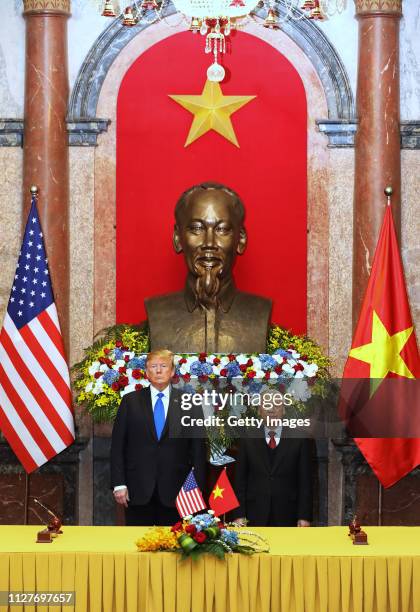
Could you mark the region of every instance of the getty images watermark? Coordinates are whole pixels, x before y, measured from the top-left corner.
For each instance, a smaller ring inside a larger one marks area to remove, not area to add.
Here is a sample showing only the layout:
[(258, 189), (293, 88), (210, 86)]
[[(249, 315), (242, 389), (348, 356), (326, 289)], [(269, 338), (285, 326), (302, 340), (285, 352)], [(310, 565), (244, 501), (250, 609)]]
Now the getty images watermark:
[[(292, 429), (299, 427), (310, 427), (310, 418), (292, 418), (284, 417), (285, 408), (292, 406), (294, 401), (292, 393), (271, 392), (261, 393), (244, 393), (233, 391), (221, 392), (214, 390), (205, 390), (200, 393), (182, 393), (181, 398), (181, 410), (190, 411), (194, 408), (201, 408), (204, 416), (187, 414), (181, 416), (181, 424), (185, 427), (220, 427), (226, 425), (233, 428), (254, 427), (261, 428), (265, 426), (274, 428), (281, 427), (288, 427)], [(257, 414), (243, 414), (249, 410)], [(224, 415), (216, 413), (224, 411)]]

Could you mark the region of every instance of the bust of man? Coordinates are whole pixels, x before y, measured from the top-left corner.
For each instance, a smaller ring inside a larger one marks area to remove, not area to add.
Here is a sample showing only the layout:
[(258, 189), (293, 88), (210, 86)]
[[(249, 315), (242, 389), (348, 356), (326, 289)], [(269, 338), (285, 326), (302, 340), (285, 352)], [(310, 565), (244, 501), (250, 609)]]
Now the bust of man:
[(238, 194), (224, 185), (207, 182), (192, 187), (182, 194), (175, 207), (175, 222), (173, 242), (176, 253), (183, 253), (188, 270), (185, 288), (181, 291), (146, 299), (145, 303), (149, 323), (151, 348), (164, 347), (176, 353), (214, 352), (233, 353), (265, 352), (271, 309), (271, 300), (237, 290), (232, 274), (236, 257), (244, 252), (247, 241), (247, 235), (243, 224), (245, 213), (243, 204)]

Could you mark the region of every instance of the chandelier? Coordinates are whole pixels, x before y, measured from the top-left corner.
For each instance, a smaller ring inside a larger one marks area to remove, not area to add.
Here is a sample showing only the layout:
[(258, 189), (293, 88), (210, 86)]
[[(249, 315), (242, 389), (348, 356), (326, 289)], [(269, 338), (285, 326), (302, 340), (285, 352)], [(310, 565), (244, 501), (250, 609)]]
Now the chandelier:
[[(213, 62), (207, 70), (207, 76), (210, 81), (219, 82), (224, 79), (225, 71), (217, 59), (226, 51), (226, 39), (233, 29), (242, 29), (250, 19), (256, 19), (255, 11), (261, 9), (263, 14), (262, 26), (273, 30), (280, 29), (282, 24), (289, 20), (298, 20), (302, 19), (321, 20), (327, 19), (335, 14), (343, 12), (346, 7), (346, 0), (282, 0), (282, 14), (280, 15), (277, 7), (279, 3), (275, 0), (172, 0), (176, 9), (185, 19), (190, 31), (194, 33), (199, 33), (205, 37), (205, 52), (213, 55)], [(141, 24), (151, 24), (165, 18), (165, 8), (170, 4), (170, 0), (105, 0), (100, 2), (101, 16), (114, 18), (118, 17), (124, 26), (131, 27)]]

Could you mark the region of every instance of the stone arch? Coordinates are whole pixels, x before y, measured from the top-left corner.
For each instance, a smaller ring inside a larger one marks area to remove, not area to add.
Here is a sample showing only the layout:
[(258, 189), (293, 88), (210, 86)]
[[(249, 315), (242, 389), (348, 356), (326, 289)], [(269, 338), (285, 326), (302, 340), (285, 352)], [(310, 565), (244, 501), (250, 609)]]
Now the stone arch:
[[(307, 19), (299, 19), (300, 11), (293, 10), (293, 19), (286, 21), (282, 27), (282, 31), (299, 46), (312, 63), (323, 86), (328, 108), (328, 120), (339, 122), (354, 122), (354, 100), (349, 79), (344, 66), (334, 47), (316, 23)], [(126, 45), (143, 31), (149, 28), (150, 24), (142, 24), (133, 28), (123, 27), (121, 19), (115, 19), (95, 41), (80, 69), (70, 99), (68, 113), (70, 122), (95, 118), (101, 89), (109, 69), (115, 59)], [(278, 0), (277, 7), (281, 16), (285, 15), (286, 9), (283, 3)], [(176, 13), (175, 7), (170, 3), (165, 13), (168, 17)], [(260, 9), (258, 16), (263, 16)]]

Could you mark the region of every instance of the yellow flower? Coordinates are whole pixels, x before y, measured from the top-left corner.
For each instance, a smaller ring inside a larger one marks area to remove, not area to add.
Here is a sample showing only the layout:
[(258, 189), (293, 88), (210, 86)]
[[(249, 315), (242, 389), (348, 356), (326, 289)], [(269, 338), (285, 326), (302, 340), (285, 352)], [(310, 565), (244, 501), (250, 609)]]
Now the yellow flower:
[(138, 551), (145, 552), (155, 551), (172, 550), (178, 547), (177, 539), (175, 533), (171, 532), (170, 529), (163, 527), (155, 527), (148, 530), (144, 536), (136, 541), (136, 544)]

